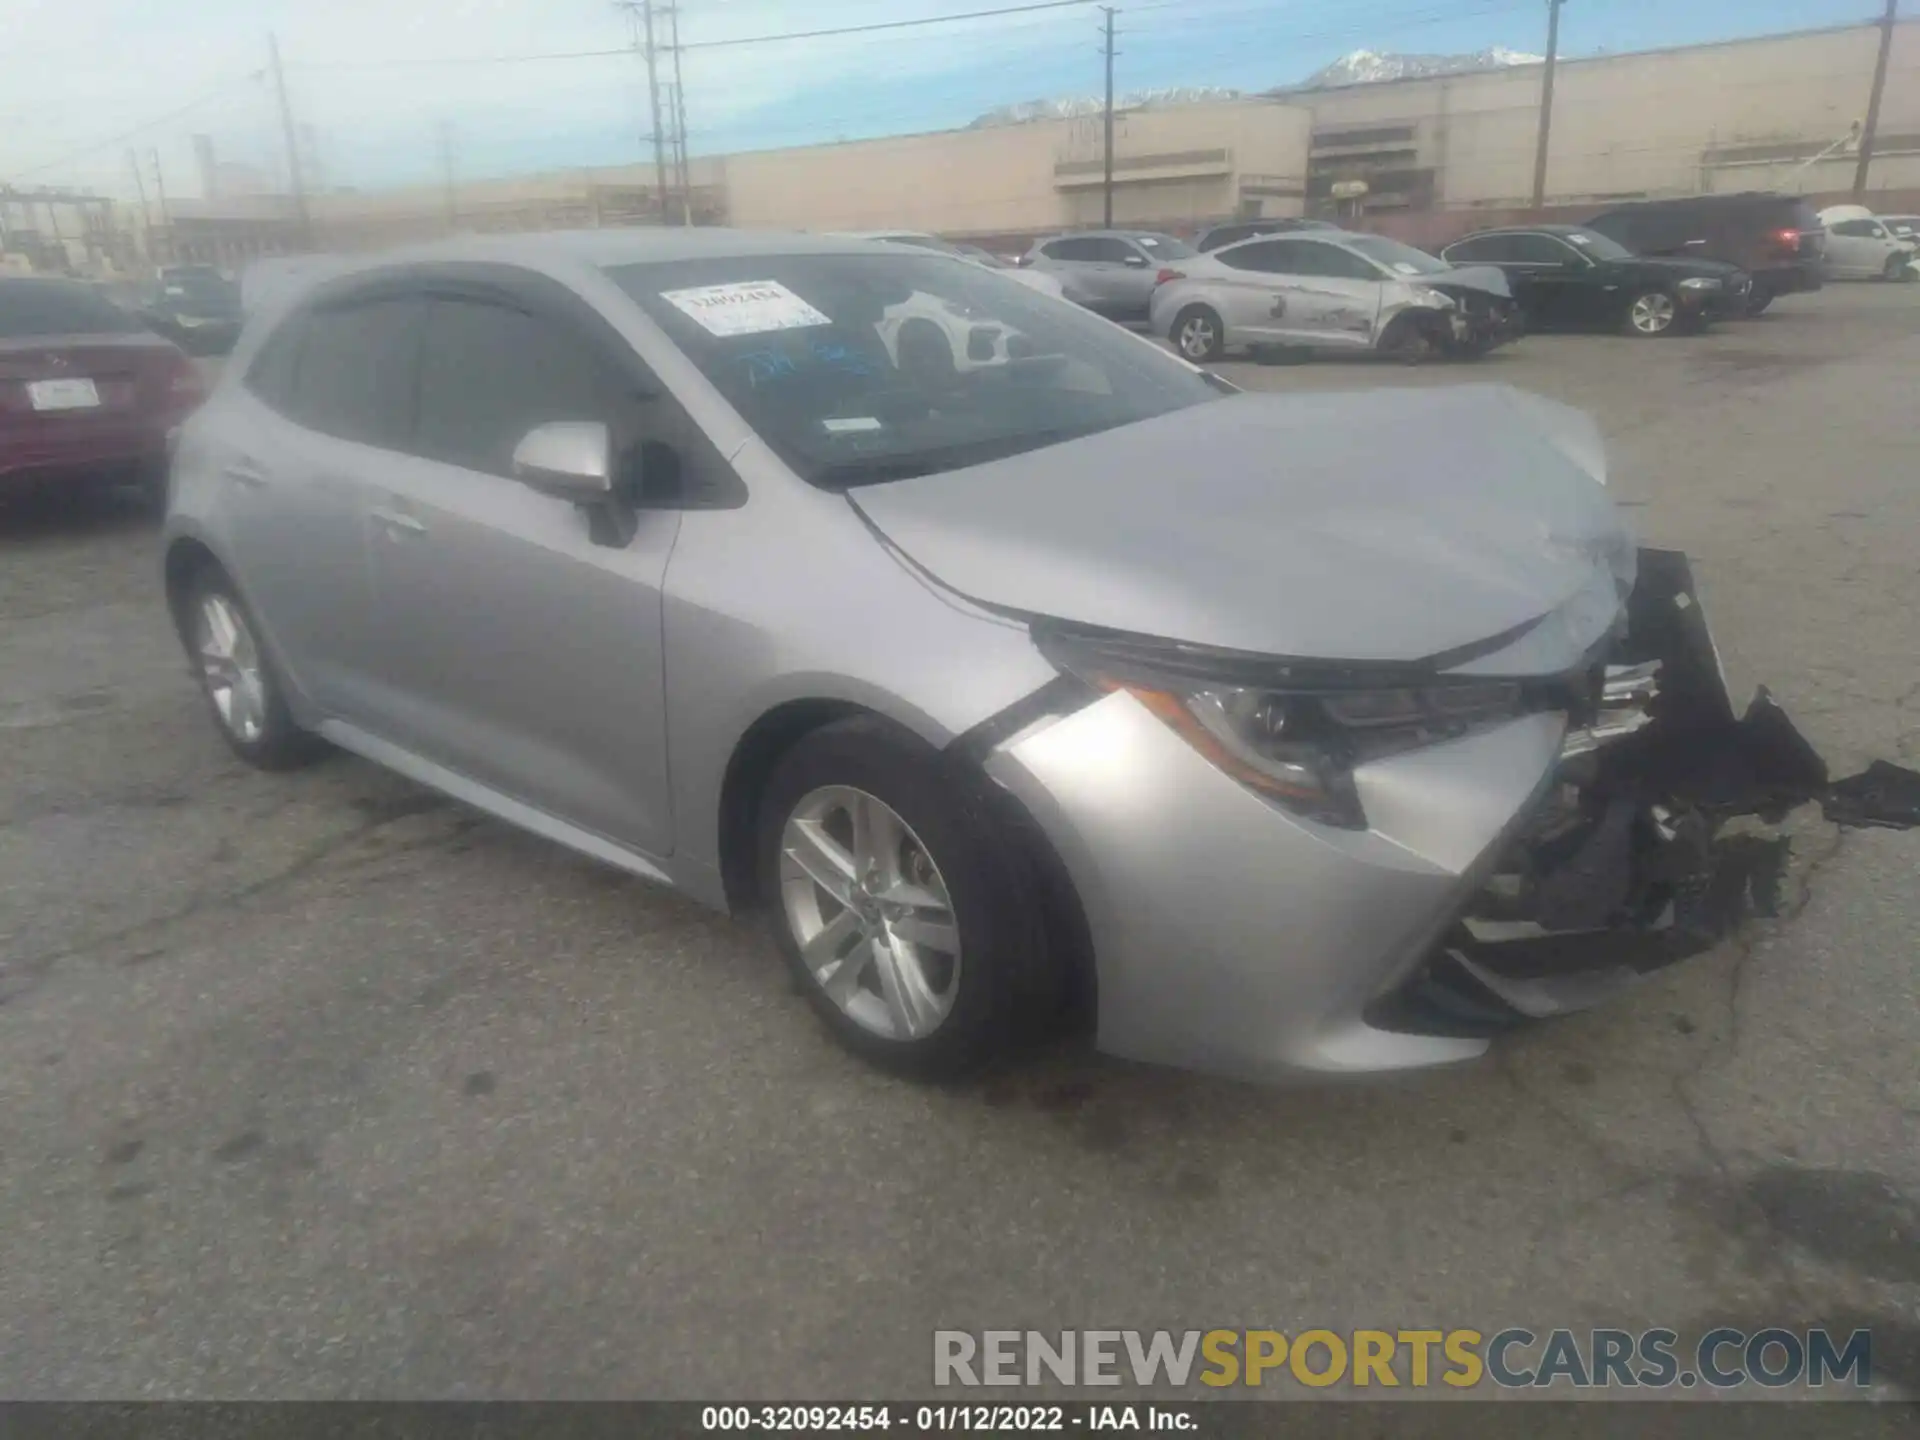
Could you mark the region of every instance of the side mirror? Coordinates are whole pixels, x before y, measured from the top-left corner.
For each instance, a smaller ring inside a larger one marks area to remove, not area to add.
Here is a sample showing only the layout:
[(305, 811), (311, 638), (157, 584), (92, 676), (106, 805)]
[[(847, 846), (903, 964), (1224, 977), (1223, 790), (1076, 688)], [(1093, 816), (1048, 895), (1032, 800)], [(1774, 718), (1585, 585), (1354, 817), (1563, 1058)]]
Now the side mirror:
[(1123, 263), (1130, 268), (1145, 268), (1148, 263), (1146, 257), (1137, 253), (1128, 254)]
[(515, 478), (539, 493), (581, 505), (595, 505), (608, 499), (613, 493), (613, 446), (608, 426), (599, 422), (564, 421), (542, 424), (529, 431), (515, 447), (512, 459)]

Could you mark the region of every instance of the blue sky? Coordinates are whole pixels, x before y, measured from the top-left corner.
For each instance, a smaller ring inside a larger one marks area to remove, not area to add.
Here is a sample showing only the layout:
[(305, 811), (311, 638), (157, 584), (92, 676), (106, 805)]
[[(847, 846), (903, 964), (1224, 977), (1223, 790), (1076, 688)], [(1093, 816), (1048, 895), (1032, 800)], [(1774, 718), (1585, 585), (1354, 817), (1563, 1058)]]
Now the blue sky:
[[(628, 22), (605, 0), (224, 0), (0, 0), (0, 181), (94, 186), (119, 195), (132, 189), (126, 149), (156, 150), (171, 194), (196, 194), (189, 137), (209, 132), (223, 158), (277, 173), (281, 150), (271, 92), (262, 79), (268, 31), (278, 34), (297, 115), (314, 130), (328, 181), (368, 188), (438, 180), (440, 127), (449, 129), (457, 174), (469, 176), (647, 160), (644, 82), (634, 56), (512, 65), (438, 63), (478, 57), (619, 48)], [(1089, 6), (809, 42), (688, 50), (684, 60), (690, 135), (697, 154), (958, 126), (998, 104), (1099, 91), (1099, 10)], [(1544, 46), (1546, 0), (1119, 0), (1117, 89), (1216, 84), (1254, 91), (1294, 82), (1350, 50), (1451, 53), (1500, 46), (1537, 54)], [(1562, 53), (1576, 56), (1867, 20), (1875, 0), (1567, 0), (1562, 22)], [(968, 11), (1012, 0), (681, 0), (681, 40), (699, 42)]]

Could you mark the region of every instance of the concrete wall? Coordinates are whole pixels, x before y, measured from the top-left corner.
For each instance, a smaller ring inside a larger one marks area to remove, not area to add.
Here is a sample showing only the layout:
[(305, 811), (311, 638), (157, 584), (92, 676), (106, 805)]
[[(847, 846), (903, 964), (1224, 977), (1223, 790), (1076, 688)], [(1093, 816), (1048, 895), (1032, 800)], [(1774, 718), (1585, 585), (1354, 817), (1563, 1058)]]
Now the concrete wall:
[[(1577, 204), (1631, 197), (1774, 188), (1812, 191), (1843, 189), (1850, 185), (1854, 158), (1847, 154), (1802, 170), (1799, 163), (1841, 135), (1865, 113), (1880, 31), (1872, 25), (1567, 62), (1559, 67), (1547, 182), (1548, 201)], [(1543, 67), (1529, 66), (1476, 74), (1294, 93), (1288, 97), (1314, 111), (1316, 178), (1388, 168), (1433, 171), (1433, 204), (1508, 208), (1530, 200)], [(1897, 25), (1883, 104), (1872, 184), (1893, 190), (1920, 186), (1920, 20)], [(1411, 129), (1411, 138), (1384, 132)]]
[[(729, 219), (735, 225), (829, 230), (916, 229), (957, 237), (1013, 235), (1095, 224), (1102, 218), (1103, 120), (1096, 116), (851, 143), (731, 155), (724, 160)], [(1124, 112), (1115, 124), (1115, 221), (1127, 225), (1224, 218), (1245, 207), (1263, 207), (1254, 213), (1298, 213), (1304, 185), (1308, 114), (1297, 107), (1265, 101)]]

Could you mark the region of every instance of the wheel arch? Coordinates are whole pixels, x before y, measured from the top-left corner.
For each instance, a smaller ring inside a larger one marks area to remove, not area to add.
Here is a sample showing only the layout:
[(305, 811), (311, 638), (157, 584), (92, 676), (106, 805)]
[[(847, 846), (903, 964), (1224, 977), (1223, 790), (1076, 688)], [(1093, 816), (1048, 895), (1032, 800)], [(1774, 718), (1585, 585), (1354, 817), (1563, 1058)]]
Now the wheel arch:
[(163, 582), (168, 612), (177, 635), (184, 646), (191, 646), (186, 609), (194, 582), (209, 569), (217, 570), (232, 579), (231, 572), (212, 547), (197, 535), (189, 532), (175, 535), (167, 544), (163, 560)]
[(761, 798), (779, 760), (810, 734), (843, 720), (874, 718), (913, 735), (952, 765), (964, 767), (978, 782), (1012, 843), (1019, 845), (1035, 868), (1049, 944), (1056, 947), (1067, 976), (1065, 1020), (1075, 1027), (1090, 1025), (1097, 1012), (1097, 969), (1087, 916), (1068, 868), (1041, 825), (1017, 797), (987, 774), (979, 742), (998, 716), (961, 735), (947, 736), (878, 705), (841, 695), (819, 694), (785, 699), (765, 710), (741, 733), (729, 757), (719, 789), (717, 842), (721, 885), (728, 913), (748, 914), (761, 904), (756, 852)]

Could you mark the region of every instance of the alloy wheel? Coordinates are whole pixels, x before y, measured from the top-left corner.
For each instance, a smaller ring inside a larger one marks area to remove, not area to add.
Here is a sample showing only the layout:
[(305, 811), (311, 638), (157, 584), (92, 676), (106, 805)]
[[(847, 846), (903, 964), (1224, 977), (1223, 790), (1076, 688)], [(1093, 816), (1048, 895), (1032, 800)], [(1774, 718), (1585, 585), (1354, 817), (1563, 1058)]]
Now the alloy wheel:
[(873, 795), (849, 786), (822, 786), (803, 796), (782, 827), (779, 864), (783, 913), (808, 973), (842, 1013), (872, 1033), (897, 1042), (923, 1039), (938, 1028), (952, 1010), (961, 977), (961, 948), (951, 900), (944, 878), (923, 843), (896, 811)]
[(1651, 292), (1637, 297), (1633, 302), (1630, 313), (1630, 323), (1637, 332), (1648, 335), (1661, 334), (1672, 326), (1676, 313), (1673, 300), (1666, 294)]
[(251, 744), (261, 737), (267, 721), (266, 679), (257, 644), (240, 608), (225, 594), (213, 592), (202, 597), (197, 628), (196, 647), (206, 688), (222, 725), (241, 743)]
[(1179, 347), (1186, 358), (1195, 361), (1207, 359), (1212, 353), (1216, 337), (1214, 326), (1206, 317), (1197, 315), (1189, 318), (1181, 327), (1179, 337)]

